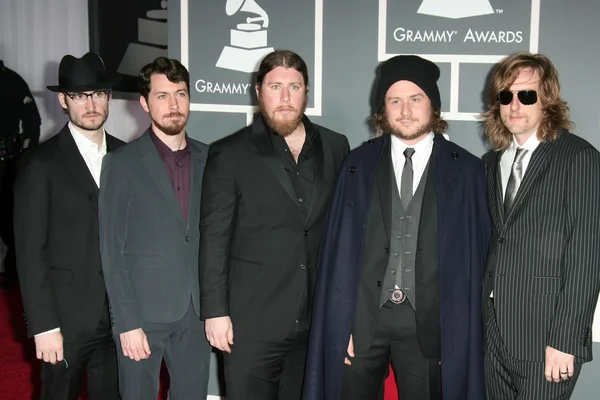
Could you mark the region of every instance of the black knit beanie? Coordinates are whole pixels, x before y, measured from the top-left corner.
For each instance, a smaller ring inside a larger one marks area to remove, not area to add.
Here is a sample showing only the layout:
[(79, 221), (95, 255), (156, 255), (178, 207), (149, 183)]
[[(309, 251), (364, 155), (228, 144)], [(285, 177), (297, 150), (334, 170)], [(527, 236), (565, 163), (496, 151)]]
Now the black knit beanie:
[(388, 90), (394, 83), (402, 80), (411, 81), (421, 88), (429, 98), (433, 106), (437, 111), (441, 110), (441, 102), (439, 90), (437, 84), (440, 74), (439, 68), (435, 63), (420, 57), (413, 55), (400, 55), (389, 59), (382, 64), (380, 72), (380, 78), (377, 87), (376, 96), (377, 106), (381, 109), (385, 102), (385, 97)]

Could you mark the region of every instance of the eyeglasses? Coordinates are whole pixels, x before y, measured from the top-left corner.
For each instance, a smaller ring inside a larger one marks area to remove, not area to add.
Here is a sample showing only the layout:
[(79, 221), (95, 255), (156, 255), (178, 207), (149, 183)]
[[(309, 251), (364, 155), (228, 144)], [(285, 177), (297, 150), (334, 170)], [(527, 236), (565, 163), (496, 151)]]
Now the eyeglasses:
[(524, 105), (532, 105), (536, 103), (539, 96), (535, 90), (527, 90), (513, 91), (505, 90), (498, 93), (497, 100), (502, 105), (508, 105), (512, 103), (514, 93), (516, 93), (520, 103)]
[(93, 101), (97, 103), (101, 103), (106, 102), (109, 94), (108, 89), (103, 91), (95, 91), (89, 94), (81, 92), (79, 93), (64, 93), (72, 99), (75, 104), (83, 104), (87, 102), (88, 97), (91, 97)]

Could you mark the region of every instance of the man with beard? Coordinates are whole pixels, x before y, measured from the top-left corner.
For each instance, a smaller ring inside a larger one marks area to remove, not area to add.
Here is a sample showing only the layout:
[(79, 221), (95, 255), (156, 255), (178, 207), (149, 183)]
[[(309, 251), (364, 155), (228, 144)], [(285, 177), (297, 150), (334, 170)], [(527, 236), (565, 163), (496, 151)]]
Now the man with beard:
[(14, 222), (17, 263), (27, 327), (30, 335), (34, 336), (37, 358), (43, 361), (41, 399), (77, 400), (79, 395), (83, 373), (87, 370), (87, 386), (90, 400), (118, 399), (117, 368), (116, 350), (112, 335), (106, 291), (103, 279), (98, 241), (98, 214), (97, 205), (101, 168), (104, 155), (122, 145), (121, 141), (105, 132), (103, 126), (108, 116), (111, 88), (118, 82), (108, 77), (100, 56), (89, 52), (79, 59), (67, 54), (60, 62), (58, 85), (47, 88), (58, 93), (58, 100), (70, 120), (57, 135), (26, 153), (20, 161), (15, 188)]
[(293, 400), (300, 399), (319, 246), (328, 206), (338, 170), (349, 148), (346, 137), (313, 123), (304, 115), (309, 87), (307, 66), (300, 56), (288, 50), (278, 50), (267, 55), (261, 62), (257, 75), (256, 90), (260, 111), (251, 125), (211, 145), (204, 180), (201, 211), (201, 244), (200, 251), (201, 317), (206, 320), (206, 335), (211, 345), (224, 352), (227, 399)]
[(156, 399), (159, 388), (159, 375), (163, 358), (170, 374), (170, 396), (171, 400), (206, 398), (209, 373), (210, 347), (203, 334), (204, 326), (199, 317), (198, 252), (201, 185), (208, 146), (188, 137), (185, 127), (190, 111), (189, 86), (189, 72), (178, 60), (161, 57), (142, 68), (139, 78), (140, 103), (151, 119), (151, 125), (142, 136), (105, 159), (101, 180), (103, 187), (99, 199), (100, 221), (100, 244), (104, 275), (112, 312), (114, 332), (118, 348), (120, 391), (123, 399)]
[(483, 374), (482, 327), (479, 299), (484, 262), (491, 229), (487, 206), (484, 170), (481, 161), (443, 136), (448, 124), (440, 117), (441, 102), (437, 81), (441, 73), (434, 63), (416, 56), (396, 56), (382, 65), (376, 91), (377, 112), (374, 121), (382, 135), (351, 152), (341, 170), (324, 234), (319, 260), (320, 270), (317, 282), (303, 398), (307, 400), (322, 399), (367, 400), (376, 399), (391, 358), (400, 398), (404, 400), (442, 399), (449, 400), (480, 400), (485, 398)]

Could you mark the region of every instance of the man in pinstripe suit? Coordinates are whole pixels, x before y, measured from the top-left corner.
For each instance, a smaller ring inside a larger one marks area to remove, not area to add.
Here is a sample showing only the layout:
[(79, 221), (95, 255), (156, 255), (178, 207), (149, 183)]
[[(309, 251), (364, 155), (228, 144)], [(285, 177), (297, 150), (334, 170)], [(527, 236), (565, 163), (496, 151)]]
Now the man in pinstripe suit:
[(540, 54), (518, 53), (505, 58), (494, 71), (490, 92), (490, 109), (484, 115), (487, 135), (495, 150), (484, 156), (488, 180), (488, 195), (494, 226), (484, 278), (483, 295), (483, 309), (485, 325), (485, 374), (488, 399), (569, 399), (584, 362), (592, 360), (591, 335), (592, 319), (600, 287), (600, 154), (591, 144), (566, 130), (570, 127), (568, 106), (560, 97), (560, 86), (556, 69), (548, 58)]

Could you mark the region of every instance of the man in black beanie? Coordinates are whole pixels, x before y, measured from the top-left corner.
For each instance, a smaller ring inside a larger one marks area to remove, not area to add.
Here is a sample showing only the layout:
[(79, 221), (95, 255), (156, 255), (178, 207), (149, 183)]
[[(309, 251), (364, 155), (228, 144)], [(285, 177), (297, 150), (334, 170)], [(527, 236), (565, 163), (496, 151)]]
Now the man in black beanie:
[(400, 398), (404, 400), (442, 399), (447, 400), (480, 400), (485, 398), (483, 375), (482, 324), (479, 303), (484, 262), (491, 232), (483, 165), (479, 159), (442, 137), (448, 125), (440, 116), (441, 101), (437, 83), (441, 71), (434, 63), (416, 56), (397, 56), (383, 63), (376, 92), (378, 112), (373, 116), (379, 135), (350, 153), (342, 167), (323, 238), (320, 256), (304, 390), (304, 400), (367, 400), (376, 399), (390, 361), (394, 371)]

